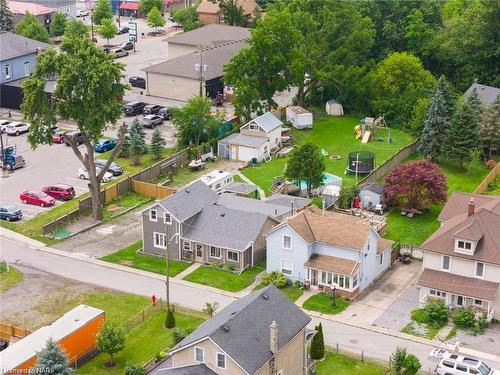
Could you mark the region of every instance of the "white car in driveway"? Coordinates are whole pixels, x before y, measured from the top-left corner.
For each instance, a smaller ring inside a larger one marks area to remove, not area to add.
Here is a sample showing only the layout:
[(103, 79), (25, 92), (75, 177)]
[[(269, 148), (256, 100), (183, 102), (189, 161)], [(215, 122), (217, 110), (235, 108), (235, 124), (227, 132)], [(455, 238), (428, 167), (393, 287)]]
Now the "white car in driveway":
[(439, 375), (466, 375), (470, 374), (479, 375), (500, 375), (500, 371), (491, 368), (482, 361), (477, 359), (454, 353), (450, 353), (442, 348), (436, 348), (431, 351), (430, 356), (432, 358), (440, 359), (435, 371)]
[[(77, 174), (80, 179), (87, 179), (88, 181), (89, 177), (88, 172), (85, 167), (81, 167), (80, 169), (79, 167)], [(102, 182), (109, 182), (113, 177), (113, 176), (110, 172), (106, 172), (103, 177)], [(99, 174), (101, 170), (101, 168), (97, 167), (96, 168), (96, 174)]]
[(11, 120), (0, 120), (0, 133), (2, 133), (3, 134), (9, 124), (13, 123), (12, 122)]
[(29, 130), (29, 124), (22, 122), (12, 122), (5, 127), (5, 132), (10, 135), (15, 135), (17, 136), (22, 133), (30, 131)]

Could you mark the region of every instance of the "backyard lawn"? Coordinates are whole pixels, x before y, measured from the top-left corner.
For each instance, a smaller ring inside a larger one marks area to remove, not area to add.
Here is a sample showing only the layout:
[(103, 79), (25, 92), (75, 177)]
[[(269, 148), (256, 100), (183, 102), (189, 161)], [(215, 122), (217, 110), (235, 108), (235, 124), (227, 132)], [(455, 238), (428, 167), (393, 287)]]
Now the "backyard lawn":
[(106, 203), (103, 208), (103, 220), (108, 221), (113, 217), (111, 216), (117, 215), (127, 210), (144, 204), (152, 201), (152, 198), (141, 195), (134, 192), (130, 192), (125, 194), (118, 197), (111, 201)]
[(1, 270), (0, 273), (0, 292), (4, 292), (8, 290), (14, 286), (18, 283), (23, 280), (23, 274), (12, 266), (9, 266), (9, 269)]
[(380, 365), (366, 361), (362, 362), (352, 357), (338, 353), (326, 352), (324, 360), (316, 364), (316, 375), (328, 375), (332, 374), (339, 375), (350, 375), (354, 374), (359, 375), (382, 375), (386, 373), (386, 368)]
[[(287, 298), (294, 302), (303, 295), (303, 289), (296, 288), (290, 283), (283, 288), (279, 289)], [(265, 285), (261, 283), (255, 287), (254, 291), (258, 290), (266, 286), (267, 285)]]
[(202, 266), (197, 269), (185, 277), (184, 280), (232, 292), (237, 292), (249, 286), (254, 282), (257, 275), (264, 271), (265, 267), (259, 265), (247, 269), (240, 274), (222, 270), (209, 266)]
[[(343, 184), (352, 185), (356, 182), (354, 176), (344, 175), (347, 157), (350, 152), (359, 150), (375, 152), (376, 157), (376, 165), (380, 164), (397, 151), (412, 141), (412, 137), (408, 134), (397, 129), (390, 129), (391, 136), (394, 142), (390, 144), (387, 142), (389, 131), (388, 129), (378, 129), (375, 137), (384, 136), (384, 142), (371, 141), (367, 144), (361, 144), (360, 140), (355, 139), (354, 132), (354, 127), (360, 121), (356, 117), (345, 116), (341, 117), (327, 117), (315, 120), (313, 130), (303, 130), (291, 129), (292, 136), (294, 143), (299, 145), (310, 142), (327, 151), (329, 155), (338, 154), (343, 158), (333, 162), (329, 157), (325, 159), (327, 172), (334, 174), (343, 178)], [(279, 158), (255, 167), (246, 168), (242, 171), (244, 175), (268, 192), (274, 176), (283, 176), (287, 158)]]
[(332, 305), (332, 298), (325, 293), (321, 292), (314, 295), (307, 299), (302, 306), (304, 309), (332, 315), (340, 313), (348, 307), (349, 302), (342, 297), (336, 296), (336, 305), (334, 308)]
[[(138, 254), (137, 251), (142, 248), (142, 241), (140, 240), (131, 245), (99, 259), (102, 260), (135, 268), (156, 273), (165, 275), (166, 271), (166, 263), (165, 258), (142, 254)], [(188, 268), (190, 264), (186, 262), (182, 262), (174, 260), (169, 260), (169, 272), (172, 277)]]

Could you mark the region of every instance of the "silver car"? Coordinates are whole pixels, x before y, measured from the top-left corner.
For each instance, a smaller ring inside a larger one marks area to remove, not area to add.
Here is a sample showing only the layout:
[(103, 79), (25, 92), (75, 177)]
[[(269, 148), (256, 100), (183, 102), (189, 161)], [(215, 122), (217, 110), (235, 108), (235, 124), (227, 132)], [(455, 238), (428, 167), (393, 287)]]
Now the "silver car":
[(143, 119), (142, 123), (143, 127), (152, 128), (162, 124), (163, 122), (164, 121), (162, 116), (156, 115), (147, 115), (143, 117)]

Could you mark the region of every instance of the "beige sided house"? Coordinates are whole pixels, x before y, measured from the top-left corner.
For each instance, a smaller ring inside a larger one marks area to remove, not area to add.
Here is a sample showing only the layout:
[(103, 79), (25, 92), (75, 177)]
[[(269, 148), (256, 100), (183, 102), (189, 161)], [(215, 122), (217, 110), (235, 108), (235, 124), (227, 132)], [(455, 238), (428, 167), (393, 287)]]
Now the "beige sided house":
[[(219, 6), (216, 2), (214, 2), (207, 0), (202, 0), (198, 6), (196, 11), (199, 19), (204, 25), (224, 23), (223, 15)], [(237, 5), (242, 9), (245, 19), (247, 23), (251, 20), (255, 13), (255, 12), (260, 10), (260, 8), (254, 0), (237, 0)]]
[(499, 290), (500, 278), (500, 196), (486, 196), (464, 193), (454, 193), (446, 204), (438, 218), (441, 222), (441, 226), (421, 247), (424, 255), (423, 262), (423, 272), (417, 284), (420, 289), (420, 303), (424, 304), (428, 299), (441, 299), (451, 308), (457, 308), (461, 307), (472, 308), (476, 314), (486, 314), (489, 319), (500, 318), (500, 294)]
[(207, 321), (173, 348), (169, 353), (171, 357), (152, 372), (156, 375), (286, 375), (307, 375), (307, 342), (314, 335), (305, 328), (312, 319), (273, 286), (268, 286), (234, 302)]

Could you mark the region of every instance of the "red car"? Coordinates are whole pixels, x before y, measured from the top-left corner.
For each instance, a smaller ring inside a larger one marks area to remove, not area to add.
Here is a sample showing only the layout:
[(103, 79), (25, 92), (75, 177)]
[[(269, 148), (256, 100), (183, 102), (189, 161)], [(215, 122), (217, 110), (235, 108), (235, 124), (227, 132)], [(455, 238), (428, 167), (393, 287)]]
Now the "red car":
[(73, 187), (69, 185), (60, 183), (50, 186), (43, 187), (41, 190), (48, 195), (56, 199), (66, 200), (70, 200), (75, 197), (75, 191)]
[(52, 136), (52, 140), (54, 143), (58, 143), (60, 144), (64, 143), (64, 134), (65, 132), (61, 130), (55, 130)]
[(26, 190), (20, 194), (20, 199), (26, 204), (32, 204), (39, 205), (42, 207), (51, 206), (55, 204), (55, 199), (52, 197), (41, 191), (33, 190)]

